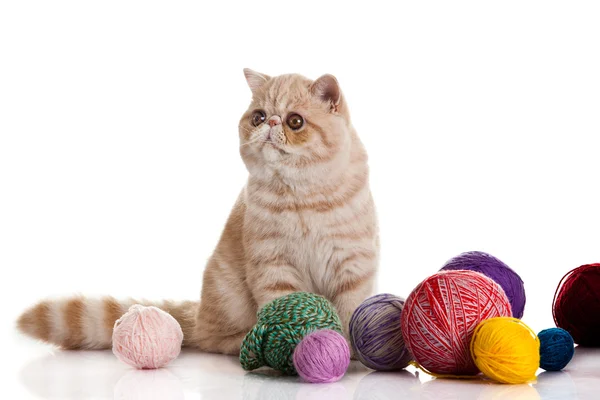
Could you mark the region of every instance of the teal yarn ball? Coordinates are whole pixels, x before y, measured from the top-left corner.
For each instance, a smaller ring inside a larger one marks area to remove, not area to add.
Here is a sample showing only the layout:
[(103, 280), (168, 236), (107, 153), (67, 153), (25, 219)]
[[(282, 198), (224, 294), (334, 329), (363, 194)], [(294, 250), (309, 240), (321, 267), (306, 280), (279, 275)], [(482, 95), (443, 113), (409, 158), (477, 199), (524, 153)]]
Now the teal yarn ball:
[(551, 328), (540, 331), (538, 335), (540, 342), (540, 367), (547, 371), (561, 371), (570, 361), (574, 354), (574, 340), (568, 332), (560, 328)]
[(240, 362), (244, 370), (253, 370), (264, 366), (268, 366), (287, 375), (297, 375), (293, 360), (293, 354), (296, 347), (305, 336), (312, 332), (322, 329), (330, 329), (342, 333), (341, 323), (333, 305), (325, 298), (315, 294), (304, 292), (297, 292), (276, 299), (265, 305), (257, 314), (257, 323), (243, 340), (240, 352)]

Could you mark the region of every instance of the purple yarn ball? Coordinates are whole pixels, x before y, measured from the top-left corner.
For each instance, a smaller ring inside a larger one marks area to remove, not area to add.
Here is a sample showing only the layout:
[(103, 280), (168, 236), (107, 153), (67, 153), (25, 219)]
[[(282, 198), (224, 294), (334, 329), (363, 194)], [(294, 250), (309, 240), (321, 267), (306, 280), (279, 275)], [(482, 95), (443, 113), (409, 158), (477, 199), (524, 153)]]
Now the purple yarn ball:
[(294, 366), (302, 379), (311, 383), (328, 383), (335, 382), (341, 379), (347, 370), (350, 363), (350, 350), (345, 338), (337, 332), (329, 329), (325, 329), (315, 331), (304, 337), (294, 350), (293, 359)]
[(401, 330), (401, 315), (404, 305), (404, 299), (391, 294), (379, 294), (366, 299), (354, 312), (349, 323), (350, 340), (358, 359), (366, 366), (372, 369), (383, 371), (399, 370), (405, 368), (412, 359), (411, 355), (405, 345)]
[(504, 263), (500, 260), (489, 254), (477, 251), (463, 253), (447, 261), (441, 270), (468, 270), (481, 273), (492, 279), (502, 287), (510, 302), (514, 318), (522, 318), (525, 306), (526, 300), (524, 284), (520, 276)]

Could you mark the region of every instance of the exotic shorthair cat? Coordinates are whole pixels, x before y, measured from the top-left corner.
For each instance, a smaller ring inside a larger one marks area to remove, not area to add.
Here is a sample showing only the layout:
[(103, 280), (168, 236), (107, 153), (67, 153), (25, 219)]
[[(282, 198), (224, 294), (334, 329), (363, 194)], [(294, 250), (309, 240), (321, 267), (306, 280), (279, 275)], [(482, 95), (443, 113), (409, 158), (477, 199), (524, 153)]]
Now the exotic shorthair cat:
[[(238, 354), (242, 340), (255, 323), (257, 310), (272, 299), (296, 291), (308, 291), (323, 295), (335, 305), (346, 331), (352, 311), (372, 292), (379, 256), (378, 230), (374, 205), (369, 186), (367, 154), (351, 122), (348, 108), (335, 76), (324, 75), (314, 81), (296, 74), (272, 77), (245, 68), (245, 76), (252, 93), (252, 102), (239, 121), (240, 152), (249, 173), (248, 180), (236, 202), (217, 246), (205, 269), (200, 302), (162, 302), (155, 305), (172, 314), (181, 325), (184, 333), (184, 345), (209, 352)], [(26, 334), (68, 349), (97, 349), (110, 348), (113, 324), (135, 301), (118, 301), (110, 297), (100, 299), (74, 298), (42, 301), (25, 312), (18, 320), (18, 327)]]

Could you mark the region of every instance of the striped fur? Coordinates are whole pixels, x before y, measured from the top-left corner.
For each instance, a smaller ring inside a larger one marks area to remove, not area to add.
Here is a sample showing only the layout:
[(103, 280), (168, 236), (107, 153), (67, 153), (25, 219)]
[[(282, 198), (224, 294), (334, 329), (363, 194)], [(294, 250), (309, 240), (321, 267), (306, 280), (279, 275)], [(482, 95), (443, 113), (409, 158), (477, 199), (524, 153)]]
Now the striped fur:
[[(189, 302), (180, 304), (166, 302), (157, 305), (170, 313), (181, 323), (184, 330), (184, 344), (211, 352), (237, 354), (243, 337), (255, 323), (257, 309), (274, 298), (296, 291), (311, 291), (327, 297), (336, 307), (346, 331), (352, 311), (372, 292), (379, 255), (378, 231), (374, 205), (369, 187), (367, 155), (351, 123), (348, 108), (335, 78), (327, 74), (314, 82), (299, 75), (284, 75), (272, 78), (249, 70), (244, 71), (253, 95), (251, 105), (239, 121), (240, 153), (249, 173), (248, 182), (238, 197), (216, 248), (205, 269), (200, 303)], [(118, 302), (112, 298), (94, 299), (76, 298), (41, 302), (23, 314), (18, 323), (22, 331), (36, 338), (71, 349), (109, 347), (113, 323), (134, 301)], [(250, 117), (255, 110), (262, 110), (268, 119), (278, 115), (283, 123), (272, 126), (266, 123), (253, 127)], [(304, 126), (293, 131), (285, 122), (292, 112), (304, 118)]]
[(112, 331), (116, 320), (127, 311), (130, 306), (134, 304), (154, 305), (170, 313), (176, 318), (181, 325), (184, 332), (184, 337), (191, 336), (195, 323), (195, 313), (198, 302), (184, 302), (176, 304), (168, 301), (154, 303), (146, 301), (138, 301), (131, 299), (119, 301), (111, 297), (97, 298), (85, 298), (81, 296), (69, 298), (43, 301), (25, 311), (17, 321), (17, 326), (23, 333), (40, 340), (54, 344), (63, 348), (72, 350), (83, 349), (105, 349), (111, 347)]

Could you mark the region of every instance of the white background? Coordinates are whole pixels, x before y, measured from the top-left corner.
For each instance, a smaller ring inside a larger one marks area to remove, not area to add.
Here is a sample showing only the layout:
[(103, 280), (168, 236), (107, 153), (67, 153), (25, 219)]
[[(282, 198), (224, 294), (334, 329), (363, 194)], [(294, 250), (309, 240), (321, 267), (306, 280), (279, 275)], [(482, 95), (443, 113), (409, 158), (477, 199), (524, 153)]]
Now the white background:
[[(13, 322), (23, 308), (42, 297), (75, 293), (178, 299), (198, 299), (202, 271), (247, 174), (238, 154), (237, 122), (251, 98), (241, 70), (246, 66), (271, 75), (294, 72), (313, 78), (327, 72), (336, 75), (350, 105), (353, 121), (370, 154), (371, 184), (380, 216), (382, 251), (378, 291), (406, 296), (419, 281), (438, 270), (447, 259), (466, 250), (490, 251), (515, 269), (525, 281), (528, 300), (524, 320), (536, 330), (552, 326), (551, 305), (555, 288), (562, 275), (578, 265), (600, 261), (600, 197), (598, 149), (600, 130), (600, 7), (597, 2), (515, 1), (493, 2), (394, 2), (254, 1), (250, 2), (66, 1), (3, 1), (0, 5), (0, 244), (2, 339), (17, 349), (2, 358), (14, 373), (30, 354), (46, 350), (15, 338)], [(12, 378), (15, 393), (29, 393)]]

